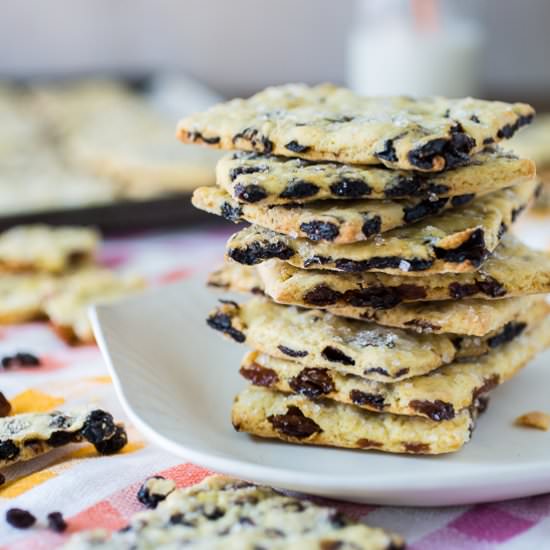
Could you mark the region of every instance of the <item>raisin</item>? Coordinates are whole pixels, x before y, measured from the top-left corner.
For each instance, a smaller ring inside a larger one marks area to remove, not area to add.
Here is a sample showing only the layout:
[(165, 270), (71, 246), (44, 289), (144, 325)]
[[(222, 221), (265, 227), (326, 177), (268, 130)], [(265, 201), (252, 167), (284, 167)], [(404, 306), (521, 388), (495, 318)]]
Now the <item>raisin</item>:
[(477, 284), (462, 284), (454, 282), (449, 285), (449, 295), (454, 299), (461, 299), (472, 296), (478, 293), (479, 290)]
[(53, 531), (57, 533), (61, 533), (65, 531), (68, 526), (61, 513), (62, 512), (52, 512), (47, 515), (48, 527)]
[(475, 140), (466, 134), (460, 124), (457, 124), (450, 129), (451, 134), (450, 138), (436, 138), (415, 149), (411, 150), (408, 154), (408, 158), (411, 164), (420, 169), (428, 170), (433, 169), (434, 161), (436, 157), (442, 157), (445, 163), (444, 168), (448, 169), (466, 164), (469, 160), (469, 153), (475, 145)]
[(492, 337), (487, 340), (488, 345), (490, 348), (494, 348), (504, 344), (511, 341), (518, 336), (521, 335), (527, 326), (527, 323), (523, 322), (516, 322), (512, 321), (507, 323), (499, 333)]
[(495, 298), (503, 297), (507, 292), (503, 285), (493, 278), (488, 276), (484, 281), (477, 281), (476, 284), (480, 291), (488, 296)]
[(0, 417), (3, 417), (8, 416), (11, 410), (11, 405), (9, 401), (7, 400), (2, 392), (0, 392)]
[[(402, 368), (396, 372), (394, 377), (397, 379), (404, 376), (409, 373), (410, 369), (408, 368)], [(392, 346), (387, 346), (390, 347)]]
[(311, 257), (304, 260), (303, 265), (305, 268), (309, 267), (313, 265), (323, 265), (327, 264), (331, 262), (331, 258), (326, 256), (323, 256), (315, 255)]
[(476, 123), (480, 123), (480, 120), (477, 115), (473, 114), (470, 116), (470, 120)]
[(515, 222), (519, 215), (525, 210), (526, 206), (525, 204), (520, 206), (519, 207), (512, 210), (511, 214), (511, 218), (512, 222)]
[(470, 202), (475, 198), (475, 193), (470, 193), (472, 194), (468, 194), (458, 195), (451, 198), (451, 203), (453, 207), (457, 207), (462, 206)]
[(299, 144), (296, 140), (292, 140), (285, 145), (285, 148), (293, 152), (298, 153), (302, 153), (306, 152), (310, 150), (310, 146)]
[(368, 377), (369, 374), (373, 374), (375, 373), (381, 375), (385, 377), (390, 377), (390, 376), (387, 370), (381, 367), (372, 367), (374, 368), (369, 368), (364, 370), (363, 373)]
[(420, 176), (415, 175), (411, 176), (399, 176), (396, 181), (389, 187), (385, 188), (384, 195), (388, 198), (400, 198), (410, 196), (415, 196), (421, 193), (420, 192), (422, 187)]
[(70, 443), (77, 442), (81, 440), (80, 434), (76, 432), (58, 431), (53, 431), (47, 441), (47, 444), (55, 447), (63, 446)]
[(242, 209), (239, 205), (234, 207), (229, 203), (225, 201), (220, 208), (220, 212), (223, 218), (229, 221), (236, 223), (241, 221)]
[(398, 293), (400, 297), (404, 300), (408, 300), (413, 301), (421, 300), (427, 297), (426, 289), (420, 286), (412, 284), (401, 284), (394, 288)]
[(7, 356), (3, 357), (1, 363), (3, 368), (20, 367), (36, 367), (41, 365), (41, 362), (39, 358), (32, 354), (27, 352), (19, 352), (12, 356)]
[(337, 303), (342, 294), (339, 292), (332, 289), (328, 286), (324, 284), (320, 284), (315, 287), (304, 294), (303, 298), (304, 302), (310, 305), (323, 306), (331, 305)]
[(197, 525), (196, 524), (193, 520), (186, 518), (184, 514), (179, 512), (176, 512), (171, 515), (169, 520), (170, 524), (175, 525), (182, 525), (190, 527), (194, 527)]
[(335, 388), (332, 377), (328, 373), (328, 369), (324, 368), (303, 368), (298, 375), (289, 380), (289, 385), (293, 391), (309, 398), (316, 398), (333, 392)]
[(232, 318), (228, 315), (223, 313), (215, 312), (208, 317), (206, 321), (209, 326), (214, 329), (226, 334), (234, 340), (239, 343), (243, 343), (246, 338), (245, 334), (232, 326)]
[(35, 516), (29, 512), (25, 510), (17, 508), (12, 508), (7, 510), (6, 515), (6, 521), (12, 526), (19, 529), (26, 529), (30, 527), (35, 524), (36, 520)]
[(497, 137), (500, 139), (508, 139), (512, 137), (517, 130), (521, 127), (530, 123), (533, 119), (533, 115), (519, 115), (515, 122), (511, 124), (507, 124), (497, 131)]
[(273, 142), (266, 137), (267, 136), (262, 136), (260, 140), (261, 143), (263, 148), (263, 152), (264, 154), (268, 154), (272, 152), (274, 147)]
[(82, 436), (89, 442), (95, 446), (114, 436), (117, 427), (111, 414), (105, 411), (97, 409), (90, 412), (81, 430)]
[(493, 137), (488, 137), (483, 139), (483, 144), (485, 145), (489, 145), (493, 144), (495, 140), (494, 139)]
[(420, 271), (428, 269), (432, 266), (434, 260), (426, 259), (426, 260), (418, 258), (406, 259), (395, 256), (388, 256), (386, 257), (374, 257), (367, 260), (358, 261), (344, 258), (335, 260), (335, 266), (338, 270), (348, 272), (360, 272), (375, 269), (387, 269), (389, 268), (398, 269), (402, 261), (406, 261), (410, 264), (409, 271)]
[(484, 379), (483, 384), (479, 387), (474, 390), (472, 396), (473, 400), (477, 399), (482, 395), (490, 391), (499, 385), (500, 381), (500, 378), (498, 374), (494, 374), (489, 377)]
[(424, 400), (413, 400), (408, 404), (412, 409), (426, 416), (432, 420), (437, 421), (450, 420), (455, 417), (455, 411), (452, 404), (439, 400), (432, 401)]
[(477, 268), (486, 258), (489, 252), (485, 246), (484, 232), (480, 227), (471, 233), (467, 240), (457, 247), (453, 249), (443, 249), (439, 247), (433, 247), (437, 258), (448, 262), (457, 263), (468, 261)]
[(319, 545), (320, 550), (341, 550), (347, 546), (347, 543), (337, 540), (321, 540), (319, 544), (320, 546)]
[(176, 487), (174, 482), (171, 480), (167, 483), (158, 484), (158, 487), (155, 486), (155, 480), (159, 480), (162, 482), (168, 481), (162, 476), (153, 476), (146, 479), (139, 489), (136, 496), (138, 501), (147, 507), (153, 509), (157, 507), (158, 503), (166, 499), (169, 494), (174, 491)]
[(322, 352), (322, 356), (327, 360), (332, 362), (336, 362), (351, 366), (355, 365), (355, 361), (350, 357), (340, 350), (336, 348), (330, 346), (326, 346)]
[(127, 434), (123, 426), (117, 425), (115, 429), (115, 433), (111, 438), (101, 441), (94, 445), (96, 449), (100, 454), (105, 455), (111, 455), (116, 453), (120, 451), (128, 442)]
[(343, 298), (346, 302), (355, 307), (372, 307), (376, 309), (385, 309), (392, 308), (399, 304), (402, 300), (397, 290), (393, 288), (383, 287), (369, 287), (356, 290), (350, 290), (345, 292)]
[(294, 358), (302, 358), (307, 356), (309, 351), (295, 350), (279, 344), (278, 349), (284, 354)]
[(332, 194), (339, 197), (352, 198), (360, 198), (371, 194), (372, 190), (370, 186), (361, 179), (349, 178), (345, 177), (330, 185), (330, 189)]
[(430, 450), (430, 445), (426, 443), (412, 442), (404, 442), (403, 445), (405, 451), (409, 453), (417, 454), (421, 454), (426, 453)]
[(229, 177), (232, 182), (238, 177), (242, 175), (251, 174), (267, 171), (267, 167), (265, 165), (259, 166), (252, 166), (240, 166), (233, 168), (229, 171)]
[(312, 183), (302, 180), (295, 180), (288, 183), (284, 191), (280, 195), (281, 198), (290, 199), (299, 199), (311, 197), (317, 194), (319, 190), (318, 186)]
[(288, 436), (300, 439), (306, 438), (316, 433), (320, 433), (323, 431), (316, 422), (305, 416), (301, 410), (296, 406), (288, 406), (286, 414), (271, 415), (266, 419), (270, 422), (274, 429)]
[(366, 218), (362, 226), (362, 233), (367, 237), (380, 233), (381, 227), (381, 218), (378, 214), (372, 217)]
[(414, 206), (404, 208), (404, 221), (407, 223), (413, 223), (427, 216), (436, 214), (445, 206), (448, 201), (448, 198), (443, 198), (433, 201), (429, 199), (424, 200)]
[(360, 438), (362, 439), (357, 440), (356, 445), (360, 448), (366, 449), (371, 448), (375, 449), (383, 447), (383, 444), (379, 442), (365, 438)]
[(227, 254), (234, 260), (239, 263), (246, 265), (254, 265), (266, 260), (273, 258), (277, 258), (283, 260), (287, 260), (294, 255), (294, 251), (282, 241), (272, 243), (263, 241), (265, 242), (254, 242), (244, 248), (229, 248)]
[(272, 369), (261, 366), (256, 363), (253, 363), (247, 367), (243, 366), (240, 369), (240, 374), (246, 379), (256, 386), (269, 387), (277, 383), (279, 379), (277, 373)]
[(375, 153), (376, 157), (382, 160), (385, 160), (389, 162), (397, 162), (398, 160), (393, 140), (388, 138), (384, 143), (384, 148), (380, 151)]
[(352, 402), (357, 405), (364, 406), (368, 406), (376, 410), (383, 410), (385, 404), (385, 400), (383, 395), (364, 392), (360, 390), (354, 389), (350, 391), (349, 396)]
[(10, 438), (0, 442), (0, 460), (9, 461), (16, 459), (20, 455), (20, 450), (14, 442)]
[(315, 221), (305, 222), (300, 225), (300, 230), (306, 234), (307, 238), (313, 241), (321, 241), (319, 240), (333, 241), (339, 234), (339, 229), (337, 225), (329, 222)]
[(260, 201), (264, 199), (268, 196), (264, 188), (259, 185), (255, 184), (249, 184), (245, 186), (238, 184), (234, 188), (234, 194), (238, 199), (248, 203), (255, 203)]
[(200, 132), (195, 131), (193, 132), (188, 132), (188, 137), (190, 140), (194, 142), (199, 141), (212, 145), (218, 144), (220, 141), (220, 137), (216, 136), (208, 138), (204, 137)]

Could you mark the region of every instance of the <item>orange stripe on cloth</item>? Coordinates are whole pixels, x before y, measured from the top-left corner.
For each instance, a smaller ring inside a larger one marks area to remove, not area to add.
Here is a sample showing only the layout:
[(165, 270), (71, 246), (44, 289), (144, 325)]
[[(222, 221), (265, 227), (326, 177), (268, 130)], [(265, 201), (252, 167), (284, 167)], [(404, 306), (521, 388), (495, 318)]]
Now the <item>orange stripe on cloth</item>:
[(12, 406), (11, 415), (32, 412), (49, 412), (65, 402), (63, 398), (50, 395), (34, 389), (29, 389), (21, 393), (10, 399), (11, 404)]
[(0, 488), (0, 497), (10, 499), (17, 497), (52, 478), (56, 477), (58, 475), (48, 468), (47, 470), (42, 470), (12, 481), (8, 482)]

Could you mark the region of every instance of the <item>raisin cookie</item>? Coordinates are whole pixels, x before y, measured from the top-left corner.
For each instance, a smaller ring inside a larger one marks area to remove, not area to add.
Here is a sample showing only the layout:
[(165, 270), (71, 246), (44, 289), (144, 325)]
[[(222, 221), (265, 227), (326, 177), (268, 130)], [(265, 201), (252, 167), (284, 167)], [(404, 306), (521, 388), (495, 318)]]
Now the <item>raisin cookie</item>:
[[(469, 165), (434, 174), (389, 169), (377, 166), (363, 166), (332, 163), (316, 163), (299, 159), (290, 159), (245, 152), (237, 152), (223, 157), (218, 163), (216, 169), (218, 185), (240, 203), (271, 205), (299, 203), (328, 199), (418, 199), (456, 197), (475, 194), (480, 195), (527, 181), (535, 176), (535, 164), (530, 160), (517, 158), (513, 154), (500, 151), (485, 151), (475, 156)], [(460, 203), (460, 197), (453, 201)]]
[[(408, 329), (418, 332), (441, 332), (475, 336), (483, 336), (504, 326), (523, 312), (528, 312), (531, 307), (545, 299), (534, 295), (492, 301), (476, 299), (451, 300), (428, 302), (399, 303), (394, 306), (392, 296), (381, 293), (378, 297), (381, 302), (374, 305), (315, 306), (301, 302), (287, 304), (302, 307), (321, 307), (334, 315), (375, 322), (385, 326)], [(226, 264), (224, 267), (212, 273), (209, 278), (209, 285), (230, 291), (259, 294), (263, 293), (263, 283), (259, 277), (251, 277), (250, 273), (257, 273), (254, 267)], [(244, 277), (239, 277), (239, 270), (244, 273)], [(371, 296), (370, 302), (374, 301), (374, 296)]]
[(16, 462), (29, 460), (60, 446), (85, 440), (94, 445), (97, 451), (102, 454), (112, 454), (118, 452), (127, 442), (127, 436), (123, 425), (115, 423), (110, 413), (97, 409), (98, 410), (69, 412), (63, 411), (55, 411), (47, 413), (28, 413), (0, 418), (0, 466), (6, 466)]
[(466, 409), (459, 412), (452, 419), (435, 422), (426, 418), (385, 413), (374, 413), (353, 405), (349, 405), (330, 400), (312, 400), (302, 395), (286, 394), (251, 385), (239, 393), (234, 402), (232, 412), (232, 423), (236, 430), (267, 438), (275, 438), (294, 443), (380, 451), (392, 453), (425, 454), (439, 454), (457, 451), (470, 439), (474, 424), (475, 411)]
[[(225, 301), (208, 316), (207, 324), (238, 343), (244, 343), (267, 354), (300, 362), (306, 366), (340, 369), (344, 372), (383, 382), (390, 382), (425, 374), (459, 357), (469, 357), (481, 355), (521, 334), (528, 324), (527, 313), (482, 337), (472, 337), (443, 334), (421, 334), (381, 326), (371, 323), (343, 318), (321, 310), (300, 310), (291, 306), (281, 306), (260, 298), (256, 298), (239, 306), (236, 302)], [(547, 311), (533, 313), (534, 323)]]
[(469, 98), (459, 99), (434, 98), (416, 99), (409, 97), (362, 97), (347, 89), (328, 84), (310, 87), (300, 83), (268, 88), (248, 99), (236, 99), (213, 107), (205, 112), (192, 115), (180, 121), (178, 129), (179, 138), (184, 142), (203, 144), (218, 148), (259, 151), (263, 153), (316, 160), (329, 160), (353, 164), (383, 164), (391, 168), (435, 172), (468, 163), (473, 155), (489, 145), (511, 137), (517, 129), (531, 122), (535, 111), (531, 106), (519, 103), (510, 104)]
[(123, 276), (106, 269), (98, 268), (89, 268), (64, 277), (62, 283), (58, 285), (57, 291), (44, 302), (43, 309), (45, 314), (58, 334), (66, 341), (71, 344), (91, 344), (95, 342), (88, 314), (88, 308), (91, 304), (111, 302), (127, 296), (144, 288), (144, 281), (139, 277), (131, 275)]
[(89, 263), (93, 258), (99, 245), (99, 236), (97, 232), (88, 228), (62, 227), (49, 227), (45, 225), (31, 225), (29, 226), (17, 226), (0, 234), (0, 271), (13, 272), (43, 272), (59, 274), (65, 271)]
[(531, 199), (537, 183), (533, 180), (526, 184), (499, 191), (477, 199), (468, 205), (446, 212), (442, 215), (429, 217), (413, 225), (395, 229), (370, 240), (346, 245), (338, 245), (328, 242), (297, 239), (257, 226), (250, 226), (234, 234), (229, 240), (226, 247), (226, 256), (237, 262), (246, 265), (255, 265), (273, 258), (282, 259), (300, 268), (347, 272), (377, 271), (397, 275), (419, 275), (450, 272), (455, 273), (476, 271), (496, 248), (503, 235)]
[(270, 261), (257, 266), (263, 292), (278, 302), (313, 307), (338, 306), (370, 307), (377, 309), (388, 309), (402, 303), (441, 300), (459, 300), (469, 298), (480, 298), (484, 300), (498, 299), (550, 292), (550, 254), (530, 248), (511, 235), (504, 237), (495, 251), (476, 273), (440, 274), (424, 277), (399, 276), (376, 272), (339, 274), (326, 271), (300, 269), (284, 262)]
[(221, 189), (214, 187), (202, 187), (195, 190), (192, 199), (193, 205), (197, 208), (222, 217), (234, 223), (247, 222), (287, 235), (292, 238), (301, 238), (313, 241), (326, 241), (336, 244), (347, 244), (366, 240), (374, 236), (398, 227), (410, 224), (443, 211), (457, 204), (467, 204), (475, 198), (475, 194), (453, 197), (461, 201), (452, 201), (446, 197), (434, 200), (428, 199), (411, 199), (402, 201), (376, 200), (336, 201), (323, 201), (301, 204), (276, 205), (272, 206), (240, 204)]
[(112, 534), (105, 530), (96, 530), (77, 534), (65, 545), (66, 550), (96, 550), (165, 549), (188, 548), (208, 550), (252, 550), (256, 549), (275, 550), (327, 550), (331, 549), (378, 550), (399, 550), (404, 548), (404, 542), (400, 537), (378, 528), (373, 528), (347, 517), (334, 508), (321, 506), (312, 502), (285, 495), (269, 488), (221, 476), (211, 476), (199, 484), (188, 488), (175, 490), (153, 510), (133, 514), (127, 527)]
[(438, 422), (455, 418), (457, 412), (470, 407), (477, 398), (510, 379), (538, 353), (550, 345), (550, 318), (546, 318), (512, 342), (474, 361), (452, 363), (424, 376), (389, 384), (374, 382), (358, 376), (344, 374), (336, 370), (316, 367), (307, 367), (297, 362), (274, 357), (255, 351), (249, 353), (244, 357), (240, 369), (241, 375), (252, 384), (286, 393), (294, 393), (313, 399), (325, 398), (353, 405), (376, 412), (388, 412), (393, 414), (425, 417)]

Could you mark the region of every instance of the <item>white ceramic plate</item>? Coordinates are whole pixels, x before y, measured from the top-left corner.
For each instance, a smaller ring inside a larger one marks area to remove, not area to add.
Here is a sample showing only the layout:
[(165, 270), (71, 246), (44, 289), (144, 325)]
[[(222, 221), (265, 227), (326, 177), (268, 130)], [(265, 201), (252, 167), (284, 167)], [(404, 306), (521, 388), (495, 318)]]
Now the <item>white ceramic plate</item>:
[(238, 365), (246, 347), (225, 340), (206, 325), (205, 319), (218, 296), (204, 287), (203, 281), (196, 279), (150, 291), (124, 302), (99, 306), (92, 312), (95, 334), (112, 374), (117, 392), (130, 418), (148, 439), (169, 451), (190, 461), (216, 471), (283, 488), (341, 499), (382, 504), (426, 506), (459, 504), (519, 497), (550, 491), (550, 433), (517, 428), (512, 425), (515, 416), (530, 410), (550, 411), (550, 353), (542, 354), (513, 381), (494, 391), (488, 411), (480, 418), (472, 441), (457, 454), (434, 457), (421, 457), (292, 445), (274, 441), (258, 440), (234, 431), (229, 420), (232, 398), (244, 384), (238, 374)]

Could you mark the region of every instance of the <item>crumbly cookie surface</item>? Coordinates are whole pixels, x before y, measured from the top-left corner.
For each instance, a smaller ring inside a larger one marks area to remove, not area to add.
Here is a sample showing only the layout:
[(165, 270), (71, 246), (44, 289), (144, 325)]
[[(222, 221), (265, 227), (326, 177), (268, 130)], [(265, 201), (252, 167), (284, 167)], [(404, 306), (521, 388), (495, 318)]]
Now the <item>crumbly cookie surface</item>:
[(457, 204), (467, 204), (474, 200), (475, 194), (453, 197), (459, 201), (452, 201), (446, 197), (435, 200), (429, 199), (412, 199), (399, 201), (383, 200), (361, 200), (339, 201), (328, 200), (303, 204), (273, 205), (255, 205), (241, 204), (220, 188), (210, 186), (196, 189), (192, 198), (193, 205), (197, 208), (222, 217), (234, 223), (248, 222), (290, 237), (329, 242), (336, 244), (347, 244), (366, 240), (395, 228), (411, 224), (448, 209)]
[[(466, 299), (456, 300), (403, 302), (397, 292), (377, 287), (370, 292), (366, 288), (359, 291), (353, 300), (348, 296), (351, 302), (343, 306), (328, 299), (328, 305), (321, 300), (323, 287), (321, 287), (319, 304), (315, 305), (304, 301), (275, 301), (301, 307), (319, 307), (339, 316), (362, 320), (373, 321), (382, 325), (413, 330), (419, 332), (451, 333), (476, 336), (483, 336), (513, 320), (519, 313), (528, 311), (530, 307), (542, 299), (534, 295), (497, 300)], [(272, 268), (269, 262), (257, 267), (225, 262), (223, 266), (210, 274), (208, 281), (210, 286), (228, 291), (255, 294), (269, 294), (270, 285), (277, 285), (279, 280), (270, 280)], [(259, 272), (263, 274), (265, 269), (265, 285)], [(298, 269), (285, 264), (292, 271)], [(281, 269), (285, 271), (285, 265), (280, 265)], [(330, 298), (331, 294), (327, 292), (326, 296)], [(414, 297), (412, 289), (410, 298)]]
[(95, 254), (99, 243), (99, 236), (96, 231), (86, 228), (62, 227), (51, 227), (44, 225), (31, 225), (27, 226), (17, 226), (0, 234), (0, 271), (15, 272), (36, 272), (59, 273), (78, 266), (85, 264), (91, 260)]
[(529, 105), (486, 101), (469, 98), (454, 100), (439, 98), (416, 99), (405, 97), (362, 97), (346, 89), (327, 84), (311, 87), (301, 84), (290, 84), (277, 87), (271, 87), (247, 99), (236, 99), (213, 107), (205, 112), (189, 116), (179, 122), (178, 135), (183, 142), (205, 144), (216, 148), (250, 150), (270, 154), (318, 160), (335, 160), (343, 163), (382, 164), (394, 169), (439, 171), (468, 163), (473, 155), (489, 145), (511, 137), (518, 128), (529, 123), (535, 112)]
[[(478, 356), (519, 336), (529, 323), (523, 317), (508, 323), (483, 337), (458, 337), (447, 334), (420, 334), (395, 328), (384, 327), (377, 324), (338, 317), (322, 310), (303, 310), (290, 306), (281, 306), (260, 298), (255, 298), (239, 306), (234, 302), (222, 301), (221, 305), (209, 315), (207, 322), (210, 327), (239, 343), (246, 343), (253, 348), (273, 356), (297, 361), (308, 367), (319, 367), (338, 370), (382, 382), (391, 382), (425, 374), (459, 357)], [(538, 313), (533, 322), (541, 318)]]
[(247, 354), (241, 364), (240, 373), (251, 384), (290, 394), (298, 394), (313, 400), (325, 398), (352, 405), (376, 412), (386, 412), (394, 414), (425, 417), (438, 422), (455, 418), (458, 411), (470, 407), (477, 398), (510, 379), (538, 353), (550, 345), (550, 319), (546, 318), (511, 342), (493, 350), (485, 356), (472, 361), (451, 363), (427, 375), (389, 384), (375, 382), (361, 377), (345, 374), (333, 369), (305, 366), (297, 362), (270, 356), (256, 351)]
[(457, 451), (469, 440), (474, 424), (472, 413), (468, 410), (460, 411), (453, 419), (436, 422), (426, 418), (385, 413), (374, 413), (358, 407), (329, 400), (313, 401), (301, 395), (288, 395), (264, 388), (249, 386), (239, 393), (235, 400), (232, 411), (232, 421), (235, 429), (261, 437), (282, 439), (291, 443), (324, 445), (338, 447), (375, 450), (393, 453), (426, 454), (439, 454)]
[(189, 488), (175, 490), (153, 510), (135, 514), (130, 520), (128, 527), (111, 535), (103, 529), (75, 535), (64, 548), (68, 550), (116, 549), (120, 550), (134, 548), (145, 550), (182, 548), (251, 550), (261, 548), (268, 550), (298, 549), (313, 550), (326, 550), (330, 548), (353, 548), (359, 550), (398, 550), (405, 547), (401, 537), (350, 519), (333, 508), (319, 506), (309, 501), (301, 500), (278, 493), (272, 489), (220, 476), (211, 476), (201, 483)]
[(477, 154), (469, 165), (438, 173), (422, 173), (399, 170), (390, 170), (384, 167), (352, 165), (332, 163), (316, 163), (304, 160), (262, 155), (255, 153), (239, 152), (224, 156), (218, 163), (216, 169), (218, 186), (226, 190), (238, 203), (273, 205), (277, 204), (304, 203), (317, 200), (334, 199), (379, 199), (436, 198), (453, 197), (472, 194), (483, 194), (524, 182), (535, 176), (535, 164), (530, 160), (518, 158), (508, 152), (492, 151)]
[(377, 309), (387, 309), (402, 303), (441, 300), (458, 300), (472, 298), (491, 300), (550, 292), (550, 254), (529, 248), (512, 235), (505, 235), (498, 247), (478, 271), (469, 273), (435, 274), (428, 277), (415, 277), (392, 275), (376, 272), (338, 274), (327, 271), (300, 269), (282, 261), (269, 261), (257, 266), (265, 293), (278, 302), (314, 307), (337, 306), (371, 307)]
[(335, 245), (329, 242), (294, 238), (257, 226), (250, 226), (234, 234), (229, 240), (226, 247), (226, 255), (234, 261), (247, 265), (255, 265), (274, 258), (287, 261), (296, 267), (345, 272), (381, 271), (388, 274), (417, 276), (429, 274), (471, 272), (477, 270), (492, 253), (509, 227), (529, 202), (536, 188), (536, 181), (531, 181), (523, 185), (499, 191), (477, 199), (468, 205), (435, 216), (431, 216), (415, 224), (395, 229), (370, 240), (346, 245)]
[(127, 442), (126, 432), (121, 424), (116, 424), (108, 412), (97, 409), (80, 411), (55, 411), (47, 413), (28, 413), (0, 418), (0, 465), (4, 466), (17, 462), (29, 460), (54, 448), (71, 443), (80, 442), (86, 440), (93, 444), (101, 454), (111, 454), (121, 449)]

